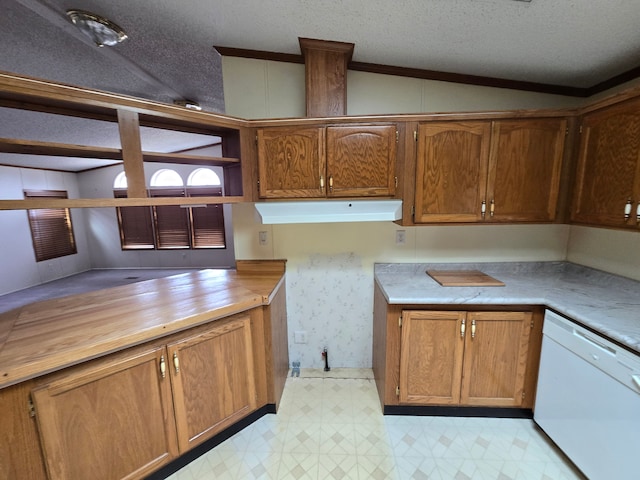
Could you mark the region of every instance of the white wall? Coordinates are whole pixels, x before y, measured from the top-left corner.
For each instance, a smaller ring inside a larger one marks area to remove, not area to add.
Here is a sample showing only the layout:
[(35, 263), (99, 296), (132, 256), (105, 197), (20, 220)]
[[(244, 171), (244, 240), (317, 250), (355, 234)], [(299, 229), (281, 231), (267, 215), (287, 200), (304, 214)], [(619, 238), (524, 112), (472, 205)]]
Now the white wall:
[[(287, 300), (291, 361), (301, 361), (301, 367), (322, 367), (321, 349), (328, 346), (331, 367), (371, 367), (373, 288), (373, 267), (375, 262), (542, 261), (564, 260), (571, 228), (566, 225), (450, 226), (401, 227), (390, 222), (344, 224), (262, 225), (252, 204), (234, 205), (234, 237), (237, 259), (287, 258)], [(348, 114), (437, 112), (533, 108), (560, 108), (578, 106), (584, 100), (559, 96), (484, 87), (476, 87), (350, 71), (348, 77)], [(304, 66), (266, 61), (223, 57), (223, 72), (227, 113), (248, 118), (304, 116)], [(293, 333), (297, 330), (308, 331), (308, 344), (294, 344)], [(395, 231), (406, 229), (407, 244), (401, 246), (395, 245)], [(259, 231), (267, 231), (269, 244), (261, 247), (257, 240)]]
[[(81, 209), (72, 209), (71, 215), (78, 254), (76, 254), (36, 263), (27, 214), (25, 210), (0, 211), (0, 232), (2, 232), (2, 246), (0, 250), (0, 264), (2, 271), (0, 278), (0, 295), (8, 293), (84, 271), (90, 268), (90, 261), (86, 233), (86, 225), (84, 213)], [(40, 189), (67, 190), (69, 198), (78, 198), (78, 188), (75, 175), (67, 173), (0, 166), (0, 199), (23, 199), (23, 189)]]

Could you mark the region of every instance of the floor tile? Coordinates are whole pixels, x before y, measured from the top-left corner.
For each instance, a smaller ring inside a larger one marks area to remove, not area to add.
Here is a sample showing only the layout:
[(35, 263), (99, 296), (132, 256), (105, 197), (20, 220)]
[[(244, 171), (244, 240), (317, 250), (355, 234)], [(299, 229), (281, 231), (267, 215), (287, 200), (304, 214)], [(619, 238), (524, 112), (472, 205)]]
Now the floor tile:
[(292, 480), (342, 479), (373, 480), (572, 480), (584, 479), (531, 420), (521, 419), (409, 416), (383, 415), (371, 369), (333, 369), (329, 372), (302, 369), (299, 377), (288, 377), (278, 413), (266, 415), (169, 477), (173, 480), (207, 480), (220, 479), (255, 480), (259, 479)]

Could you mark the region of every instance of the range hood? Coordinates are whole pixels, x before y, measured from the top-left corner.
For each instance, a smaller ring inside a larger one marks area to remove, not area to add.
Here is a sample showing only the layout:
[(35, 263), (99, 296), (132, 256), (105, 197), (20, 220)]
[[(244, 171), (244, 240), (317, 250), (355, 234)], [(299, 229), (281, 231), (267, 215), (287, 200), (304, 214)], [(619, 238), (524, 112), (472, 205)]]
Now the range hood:
[(394, 221), (402, 218), (402, 200), (327, 200), (325, 201), (292, 201), (266, 202), (256, 203), (255, 207), (259, 214), (263, 224), (314, 223), (347, 222)]

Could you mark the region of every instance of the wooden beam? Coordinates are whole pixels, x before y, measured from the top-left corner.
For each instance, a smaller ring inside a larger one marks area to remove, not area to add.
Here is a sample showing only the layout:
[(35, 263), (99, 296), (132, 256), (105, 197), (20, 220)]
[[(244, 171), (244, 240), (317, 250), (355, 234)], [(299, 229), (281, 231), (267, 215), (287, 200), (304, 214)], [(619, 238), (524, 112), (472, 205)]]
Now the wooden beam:
[(299, 38), (300, 47), (305, 60), (306, 112), (307, 117), (317, 117), (347, 115), (347, 85), (346, 80), (347, 66), (353, 54), (354, 44), (350, 43), (336, 42), (303, 38)]
[(146, 186), (143, 162), (138, 114), (132, 111), (123, 109), (118, 109), (118, 120), (125, 174), (127, 178), (128, 192), (128, 197), (133, 198), (147, 198)]

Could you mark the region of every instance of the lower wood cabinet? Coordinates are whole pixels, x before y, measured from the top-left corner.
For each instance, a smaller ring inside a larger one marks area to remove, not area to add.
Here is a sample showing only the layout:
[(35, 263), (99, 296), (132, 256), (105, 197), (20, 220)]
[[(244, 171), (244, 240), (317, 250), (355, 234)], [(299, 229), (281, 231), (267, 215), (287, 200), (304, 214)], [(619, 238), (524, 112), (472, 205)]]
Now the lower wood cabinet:
[(250, 314), (240, 314), (171, 338), (164, 344), (140, 347), (80, 366), (32, 391), (45, 461), (50, 479), (131, 479), (142, 478), (256, 409), (256, 396)]
[(256, 398), (250, 320), (250, 316), (246, 315), (234, 320), (196, 334), (168, 345), (168, 350), (179, 447), (181, 453), (209, 438), (248, 414), (256, 408)]
[(526, 398), (525, 383), (532, 318), (532, 312), (482, 312), (409, 310), (402, 313), (402, 328), (400, 349), (399, 404), (520, 407)]

